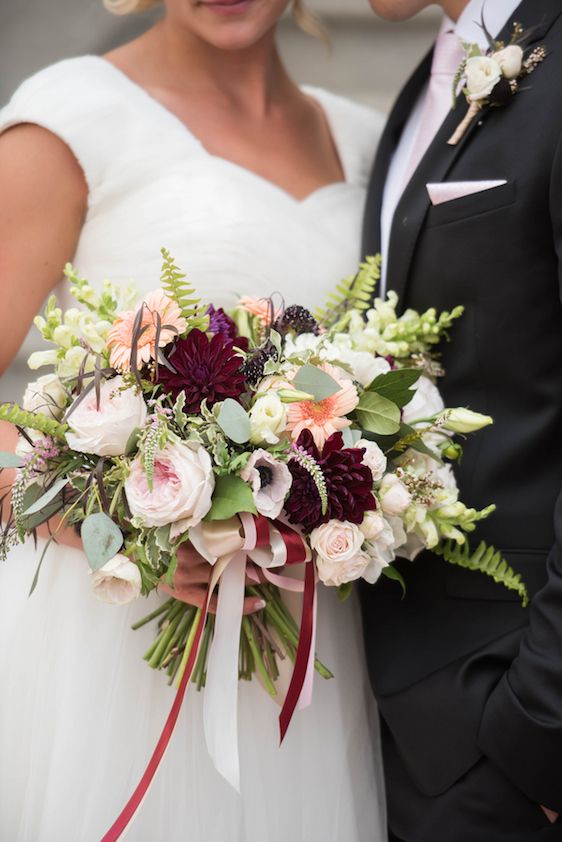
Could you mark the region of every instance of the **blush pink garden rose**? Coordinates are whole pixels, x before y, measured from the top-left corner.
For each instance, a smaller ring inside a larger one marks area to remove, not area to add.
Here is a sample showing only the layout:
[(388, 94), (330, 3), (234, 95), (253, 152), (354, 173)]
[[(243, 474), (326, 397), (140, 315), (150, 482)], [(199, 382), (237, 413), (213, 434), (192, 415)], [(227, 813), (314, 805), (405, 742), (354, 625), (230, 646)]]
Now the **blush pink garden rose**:
[(286, 464), (276, 459), (268, 452), (262, 449), (258, 449), (252, 453), (245, 467), (240, 474), (242, 478), (251, 485), (255, 503), (258, 513), (270, 519), (275, 519), (280, 515), (286, 497), (291, 487), (292, 481), (292, 476)]
[(129, 475), (125, 483), (125, 493), (132, 514), (148, 527), (159, 527), (171, 524), (170, 538), (174, 538), (200, 522), (210, 509), (215, 483), (211, 457), (201, 445), (181, 442), (170, 442), (156, 454), (154, 467), (153, 486), (150, 491), (142, 458), (138, 455), (132, 462)]
[(90, 571), (93, 590), (96, 597), (105, 602), (118, 605), (124, 605), (138, 598), (141, 593), (141, 576), (138, 566), (123, 554), (117, 554), (98, 571)]
[(100, 390), (100, 399), (98, 408), (95, 390), (92, 390), (68, 417), (69, 430), (66, 434), (67, 444), (74, 450), (85, 453), (91, 453), (101, 456), (116, 456), (123, 455), (130, 435), (135, 429), (143, 426), (147, 417), (147, 409), (143, 397), (136, 389), (129, 386), (125, 387), (122, 377), (118, 376), (102, 383)]
[(362, 550), (364, 536), (358, 525), (345, 521), (331, 520), (312, 531), (310, 535), (310, 545), (317, 555), (317, 567), (319, 579), (326, 585), (337, 587), (343, 584), (359, 579), (364, 573), (370, 563), (370, 559)]

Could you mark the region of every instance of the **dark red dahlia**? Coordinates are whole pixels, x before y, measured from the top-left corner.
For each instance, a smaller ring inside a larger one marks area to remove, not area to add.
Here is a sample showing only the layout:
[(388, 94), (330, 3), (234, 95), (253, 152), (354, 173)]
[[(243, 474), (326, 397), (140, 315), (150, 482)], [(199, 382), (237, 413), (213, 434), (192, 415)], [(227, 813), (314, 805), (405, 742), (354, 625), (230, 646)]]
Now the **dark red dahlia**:
[(199, 411), (203, 400), (210, 406), (229, 397), (236, 399), (245, 391), (246, 386), (241, 367), (244, 359), (233, 350), (234, 342), (218, 332), (211, 338), (199, 330), (194, 330), (184, 339), (178, 339), (173, 350), (168, 359), (175, 370), (175, 374), (164, 366), (159, 366), (158, 383), (175, 398), (183, 391), (186, 397), (185, 410), (194, 414)]
[[(291, 523), (301, 524), (306, 532), (332, 519), (347, 521), (358, 524), (362, 522), (365, 512), (376, 509), (376, 501), (372, 492), (373, 482), (371, 469), (362, 463), (364, 448), (344, 448), (342, 433), (335, 433), (326, 440), (321, 456), (309, 430), (304, 430), (297, 440), (295, 458), (290, 460), (289, 467), (293, 480), (290, 494), (285, 504), (285, 510)], [(325, 487), (327, 502), (326, 512), (322, 515), (322, 500), (321, 493), (307, 462), (307, 456), (314, 460), (321, 473)]]

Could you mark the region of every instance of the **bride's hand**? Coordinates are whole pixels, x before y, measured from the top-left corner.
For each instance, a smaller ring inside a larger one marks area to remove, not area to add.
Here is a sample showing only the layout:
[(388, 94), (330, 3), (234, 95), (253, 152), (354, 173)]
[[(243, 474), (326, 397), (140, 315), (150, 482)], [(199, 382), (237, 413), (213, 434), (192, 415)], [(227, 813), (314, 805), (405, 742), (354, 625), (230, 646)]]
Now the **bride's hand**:
[[(212, 566), (198, 554), (190, 544), (183, 544), (178, 551), (178, 565), (174, 576), (173, 587), (163, 584), (159, 586), (160, 590), (181, 601), (202, 608), (204, 604), (209, 583), (212, 573)], [(261, 610), (265, 607), (264, 601), (256, 597), (246, 597), (244, 601), (244, 614), (251, 614)], [(209, 607), (210, 613), (216, 613), (217, 603), (217, 597), (215, 593), (210, 600)]]

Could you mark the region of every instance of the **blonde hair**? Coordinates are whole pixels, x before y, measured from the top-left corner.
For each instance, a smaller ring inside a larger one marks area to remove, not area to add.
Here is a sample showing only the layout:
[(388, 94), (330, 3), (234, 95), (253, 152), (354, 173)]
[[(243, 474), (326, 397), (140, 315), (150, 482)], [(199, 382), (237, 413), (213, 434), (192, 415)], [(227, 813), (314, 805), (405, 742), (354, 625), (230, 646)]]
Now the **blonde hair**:
[[(295, 21), (300, 28), (305, 32), (324, 41), (328, 39), (326, 31), (316, 16), (305, 7), (303, 0), (292, 0), (292, 14)], [(161, 4), (162, 0), (102, 0), (106, 9), (116, 15), (123, 15), (131, 13), (143, 11)]]

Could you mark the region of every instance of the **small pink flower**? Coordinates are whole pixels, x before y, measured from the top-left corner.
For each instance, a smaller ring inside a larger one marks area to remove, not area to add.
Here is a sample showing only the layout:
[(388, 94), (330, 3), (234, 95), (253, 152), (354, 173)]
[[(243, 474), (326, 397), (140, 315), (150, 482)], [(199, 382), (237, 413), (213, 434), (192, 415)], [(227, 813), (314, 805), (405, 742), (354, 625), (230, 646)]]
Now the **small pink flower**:
[[(143, 311), (141, 326), (142, 331), (138, 339), (136, 364), (138, 368), (154, 359), (156, 354), (155, 346), (157, 327), (157, 313), (160, 318), (161, 329), (158, 346), (163, 347), (172, 342), (176, 335), (185, 331), (187, 326), (179, 307), (162, 289), (157, 289), (146, 296), (141, 304)], [(133, 338), (133, 328), (138, 312), (138, 310), (125, 311), (118, 315), (108, 334), (108, 346), (110, 350), (110, 361), (112, 366), (119, 371), (129, 371), (130, 367)]]
[(344, 378), (342, 371), (325, 362), (319, 367), (333, 378), (340, 386), (340, 390), (330, 397), (320, 401), (306, 401), (289, 404), (287, 415), (288, 420), (287, 428), (291, 433), (293, 439), (297, 440), (304, 429), (309, 429), (312, 435), (317, 448), (321, 451), (326, 440), (333, 434), (350, 426), (351, 421), (344, 417), (354, 410), (359, 400), (356, 388), (352, 381)]
[(273, 308), (270, 300), (265, 298), (256, 298), (249, 296), (243, 296), (239, 302), (239, 306), (246, 310), (252, 315), (256, 316), (264, 325), (271, 325), (281, 314), (281, 310)]

